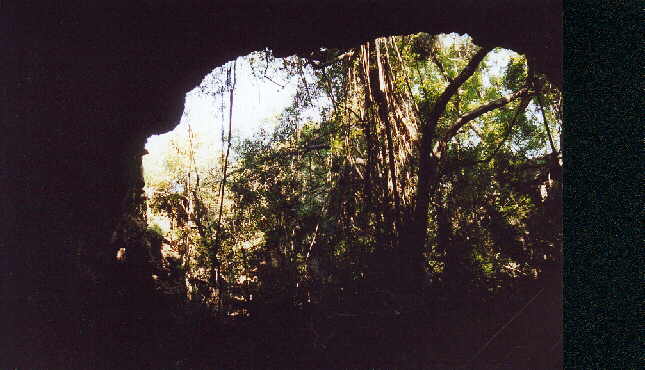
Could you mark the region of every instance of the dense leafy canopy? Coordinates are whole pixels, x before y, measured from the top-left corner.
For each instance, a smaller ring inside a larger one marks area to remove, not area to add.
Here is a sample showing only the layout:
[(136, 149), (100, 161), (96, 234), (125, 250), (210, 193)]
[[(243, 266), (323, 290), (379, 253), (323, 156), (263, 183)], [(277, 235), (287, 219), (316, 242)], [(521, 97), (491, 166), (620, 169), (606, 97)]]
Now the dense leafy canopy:
[[(231, 156), (218, 152), (202, 164), (194, 160), (199, 141), (190, 135), (169, 150), (162, 174), (148, 179), (150, 219), (163, 216), (171, 221), (172, 227), (164, 236), (184, 277), (188, 295), (224, 315), (250, 315), (308, 306), (339, 307), (354, 312), (411, 309), (416, 301), (405, 292), (431, 290), (447, 296), (486, 297), (525, 281), (553, 274), (561, 260), (561, 154), (562, 96), (542, 76), (536, 75), (524, 57), (502, 49), (484, 50), (473, 44), (468, 36), (418, 34), (377, 39), (351, 50), (321, 50), (308, 56), (290, 57), (277, 62), (268, 51), (255, 53), (248, 57), (257, 75), (278, 81), (296, 79), (298, 88), (291, 105), (277, 118), (273, 132), (262, 131), (252, 138), (233, 143)], [(234, 87), (234, 68), (216, 85), (201, 86), (206, 93), (228, 95)], [(310, 111), (315, 111), (318, 119), (307, 119)]]

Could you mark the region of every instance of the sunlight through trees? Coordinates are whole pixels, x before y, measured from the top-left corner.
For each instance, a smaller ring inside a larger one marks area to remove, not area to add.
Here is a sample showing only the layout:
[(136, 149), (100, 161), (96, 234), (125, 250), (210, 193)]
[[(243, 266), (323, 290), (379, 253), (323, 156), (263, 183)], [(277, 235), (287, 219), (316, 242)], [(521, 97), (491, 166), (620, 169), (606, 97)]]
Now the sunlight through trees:
[[(531, 61), (509, 50), (480, 48), (466, 35), (433, 35), (421, 34), (378, 38), (351, 50), (322, 49), (307, 55), (275, 59), (268, 50), (250, 54), (215, 70), (187, 99), (185, 116), (178, 128), (157, 144), (147, 146), (151, 154), (144, 158), (149, 226), (164, 237), (164, 264), (180, 273), (160, 279), (162, 284), (181, 286), (187, 299), (205, 305), (220, 316), (257, 315), (315, 307), (330, 314), (400, 313), (418, 309), (423, 291), (473, 303), (482, 302), (523, 282), (539, 279), (558, 270), (562, 255), (561, 204), (561, 167), (562, 95), (532, 69)], [(288, 95), (278, 114), (266, 116), (239, 113), (260, 94), (266, 99), (272, 88)], [(263, 87), (236, 95), (237, 85), (253, 80), (262, 82)], [(211, 106), (190, 104), (203, 98)], [(205, 109), (209, 113), (193, 115), (192, 109)]]

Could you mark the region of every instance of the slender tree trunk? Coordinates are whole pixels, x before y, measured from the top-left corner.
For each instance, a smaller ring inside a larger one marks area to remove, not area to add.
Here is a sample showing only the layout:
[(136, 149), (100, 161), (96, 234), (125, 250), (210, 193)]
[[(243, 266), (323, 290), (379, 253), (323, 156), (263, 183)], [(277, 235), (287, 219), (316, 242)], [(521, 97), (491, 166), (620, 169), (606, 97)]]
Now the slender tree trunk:
[(553, 154), (558, 152), (555, 147), (551, 131), (547, 120), (544, 101), (542, 94), (536, 94), (537, 96), (538, 101), (540, 105), (540, 110), (542, 115), (543, 121), (547, 135), (548, 140), (551, 147), (552, 153)]
[[(226, 152), (224, 159), (223, 170), (223, 178), (220, 187), (220, 201), (218, 218), (216, 238), (216, 243), (218, 243), (220, 238), (221, 230), (221, 223), (223, 211), (223, 205), (225, 189), (227, 178), (228, 160), (230, 151), (232, 134), (232, 117), (234, 97), (234, 93), (236, 82), (236, 63), (234, 60), (232, 68), (232, 81), (230, 86), (229, 103), (229, 125), (227, 145)], [(217, 249), (220, 246), (216, 245)]]
[(226, 182), (227, 180), (228, 161), (230, 152), (232, 133), (232, 117), (234, 97), (234, 93), (236, 82), (236, 63), (234, 60), (232, 67), (229, 71), (229, 77), (231, 77), (229, 100), (229, 121), (227, 145), (223, 166), (223, 178), (220, 187), (220, 200), (217, 226), (214, 243), (214, 250), (211, 252), (212, 270), (215, 274), (214, 278), (218, 291), (218, 312), (222, 313), (224, 304), (223, 299), (224, 288), (217, 254), (220, 248), (221, 238), (221, 227), (223, 211), (223, 206)]

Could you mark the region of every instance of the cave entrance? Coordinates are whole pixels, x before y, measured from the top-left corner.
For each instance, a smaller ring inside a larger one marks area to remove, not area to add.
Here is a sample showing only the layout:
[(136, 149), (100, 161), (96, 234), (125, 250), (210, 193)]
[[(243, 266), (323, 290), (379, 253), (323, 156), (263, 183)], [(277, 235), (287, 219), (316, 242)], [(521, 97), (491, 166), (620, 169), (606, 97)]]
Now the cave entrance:
[[(213, 70), (186, 96), (184, 114), (174, 131), (149, 137), (143, 159), (148, 229), (163, 239), (160, 252), (165, 269), (172, 272), (172, 291), (183, 291), (186, 297), (222, 309), (222, 290), (224, 285), (232, 288), (228, 300), (248, 302), (259, 295), (258, 273), (266, 266), (290, 265), (294, 291), (300, 291), (312, 274), (321, 274), (321, 261), (312, 258), (315, 244), (320, 241), (320, 214), (328, 211), (335, 184), (339, 184), (338, 161), (343, 155), (360, 183), (369, 173), (370, 149), (379, 139), (374, 136), (388, 137), (380, 110), (365, 110), (366, 105), (379, 105), (370, 89), (386, 88), (383, 104), (393, 107), (385, 115), (398, 124), (392, 128), (401, 138), (394, 138), (375, 154), (372, 171), (387, 167), (392, 158), (397, 165), (389, 170), (408, 179), (414, 175), (414, 143), (418, 130), (418, 103), (452, 82), (476, 48), (469, 36), (452, 33), (435, 36), (424, 34), (378, 39), (353, 50), (318, 50), (305, 57), (274, 58), (269, 50), (257, 52), (239, 58)], [(449, 113), (456, 117), (472, 107), (474, 101), (489, 101), (510, 92), (525, 78), (526, 60), (506, 48), (489, 51), (478, 72), (459, 90)], [(463, 155), (474, 155), (483, 140), (490, 140), (491, 130), (506, 131), (501, 122), (510, 120), (510, 110), (491, 119), (499, 123), (475, 122), (457, 138)], [(526, 156), (537, 160), (557, 148), (548, 146), (543, 134), (524, 132), (508, 142), (510, 153), (524, 152)], [(359, 53), (374, 54), (366, 63), (378, 59), (377, 75), (356, 76), (357, 70), (343, 69), (360, 58)], [(446, 265), (446, 257), (429, 258), (427, 267), (440, 281)], [(411, 207), (413, 197), (411, 180), (408, 191), (401, 189), (396, 207)], [(543, 117), (536, 103), (532, 101), (525, 105), (526, 113), (538, 124)], [(353, 252), (343, 242), (327, 240), (342, 245), (333, 253), (350, 256)], [(501, 265), (516, 275), (520, 269), (517, 261), (509, 260)], [(494, 258), (480, 256), (482, 264), (491, 271)], [(385, 127), (366, 127), (364, 122), (371, 117)], [(361, 93), (360, 84), (367, 84), (365, 101), (355, 100)], [(549, 135), (550, 144), (559, 146), (559, 135)], [(387, 158), (387, 144), (400, 151)], [(543, 145), (531, 144), (532, 136), (540, 136)], [(247, 312), (230, 306), (226, 313)], [(370, 84), (369, 78), (380, 79), (381, 86)], [(385, 193), (383, 201), (393, 203), (392, 196)], [(343, 120), (355, 120), (354, 125), (343, 125)], [(349, 233), (330, 227), (327, 232)], [(367, 271), (357, 271), (358, 277), (365, 278)], [(387, 215), (381, 220), (364, 221), (383, 224)], [(374, 246), (366, 248), (366, 254), (374, 253)], [(305, 302), (311, 302), (311, 293), (307, 291)], [(546, 197), (546, 185), (542, 184), (542, 196)], [(347, 116), (339, 116), (337, 112), (344, 109)], [(333, 191), (320, 196), (321, 189)], [(394, 183), (389, 180), (389, 190), (393, 191)], [(398, 187), (406, 187), (402, 179)], [(379, 49), (368, 51), (370, 45)], [(535, 267), (528, 269), (535, 275)]]
[[(143, 159), (148, 230), (162, 240), (158, 270), (154, 276), (158, 289), (193, 303), (220, 317), (258, 318), (310, 328), (314, 347), (332, 346), (333, 331), (315, 327), (313, 312), (319, 312), (318, 320), (333, 322), (338, 317), (387, 317), (383, 322), (403, 315), (423, 315), (429, 306), (422, 292), (433, 291), (433, 301), (449, 302), (462, 320), (475, 314), (481, 322), (468, 330), (473, 334), (458, 351), (471, 352), (496, 327), (479, 305), (500, 316), (493, 300), (522, 284), (528, 284), (557, 270), (561, 254), (561, 186), (555, 167), (561, 166), (561, 97), (543, 77), (534, 75), (525, 57), (506, 49), (479, 49), (468, 35), (422, 34), (379, 38), (349, 50), (318, 49), (310, 55), (277, 59), (268, 51), (252, 53), (213, 70), (196, 88), (187, 94), (181, 123), (171, 132), (149, 138)], [(428, 197), (423, 210), (428, 220), (417, 254), (407, 255), (406, 242), (415, 222), (422, 176), (426, 176)], [(422, 137), (433, 118), (433, 144), (424, 160)], [(408, 273), (419, 265), (425, 281), (409, 290)], [(515, 295), (515, 309), (536, 296)], [(425, 329), (434, 331), (439, 321), (431, 321)], [(458, 332), (463, 329), (457, 324), (446, 329)], [(318, 338), (318, 331), (327, 331), (327, 339)], [(525, 315), (521, 320), (530, 323), (534, 318)]]

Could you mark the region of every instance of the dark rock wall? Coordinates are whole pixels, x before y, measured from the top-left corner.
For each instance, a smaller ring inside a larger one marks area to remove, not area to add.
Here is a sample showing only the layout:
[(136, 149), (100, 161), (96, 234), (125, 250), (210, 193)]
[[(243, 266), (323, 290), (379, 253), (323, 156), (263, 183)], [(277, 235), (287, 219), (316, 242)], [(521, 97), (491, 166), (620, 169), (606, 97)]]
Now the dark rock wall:
[(91, 279), (113, 253), (109, 238), (124, 212), (126, 195), (133, 185), (132, 169), (138, 166), (145, 137), (172, 129), (181, 117), (185, 93), (197, 85), (211, 69), (247, 52), (269, 47), (280, 57), (321, 47), (349, 47), (378, 36), (426, 31), (470, 33), (480, 45), (496, 45), (527, 54), (555, 84), (561, 86), (561, 0), (526, 1), (522, 0), (483, 1), (467, 0), (424, 1), (336, 0), (313, 2), (276, 0), (256, 1), (105, 1), (3, 2), (0, 14), (3, 78), (2, 131), (2, 229), (8, 234), (3, 239), (2, 293), (3, 325), (3, 360), (12, 365), (59, 367), (74, 357), (82, 361), (99, 344), (86, 316), (97, 308), (90, 298)]

